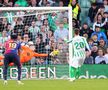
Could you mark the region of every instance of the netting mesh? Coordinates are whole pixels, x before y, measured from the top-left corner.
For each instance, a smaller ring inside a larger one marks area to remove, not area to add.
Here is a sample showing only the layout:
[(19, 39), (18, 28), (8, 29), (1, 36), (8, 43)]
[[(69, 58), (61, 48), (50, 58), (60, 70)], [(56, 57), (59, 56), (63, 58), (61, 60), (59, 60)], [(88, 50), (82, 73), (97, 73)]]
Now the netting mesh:
[[(67, 45), (64, 41), (64, 37), (68, 39), (69, 35), (69, 25), (68, 10), (47, 10), (40, 11), (38, 10), (20, 10), (18, 11), (0, 11), (0, 54), (3, 55), (4, 53), (4, 43), (9, 39), (11, 34), (13, 33), (17, 33), (19, 41), (20, 41), (22, 46), (24, 45), (27, 46), (33, 50), (37, 53), (43, 53), (48, 54), (48, 57), (34, 57), (28, 62), (23, 64), (23, 66), (27, 67), (28, 66), (45, 65), (50, 65), (59, 64), (63, 65), (64, 64), (68, 64), (69, 58), (69, 52), (68, 43)], [(0, 62), (4, 62), (2, 61), (0, 61)]]

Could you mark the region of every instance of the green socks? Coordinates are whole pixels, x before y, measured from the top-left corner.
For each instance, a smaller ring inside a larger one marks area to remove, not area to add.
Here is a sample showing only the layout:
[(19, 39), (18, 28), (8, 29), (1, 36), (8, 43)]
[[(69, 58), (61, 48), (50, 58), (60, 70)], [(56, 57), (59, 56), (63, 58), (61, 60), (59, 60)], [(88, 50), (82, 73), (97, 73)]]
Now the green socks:
[(76, 69), (76, 73), (75, 78), (78, 79), (80, 75), (80, 67), (79, 67), (77, 68)]
[(80, 75), (80, 68), (78, 67), (79, 68), (75, 68), (71, 66), (69, 66), (69, 74), (70, 78), (74, 78), (78, 79)]

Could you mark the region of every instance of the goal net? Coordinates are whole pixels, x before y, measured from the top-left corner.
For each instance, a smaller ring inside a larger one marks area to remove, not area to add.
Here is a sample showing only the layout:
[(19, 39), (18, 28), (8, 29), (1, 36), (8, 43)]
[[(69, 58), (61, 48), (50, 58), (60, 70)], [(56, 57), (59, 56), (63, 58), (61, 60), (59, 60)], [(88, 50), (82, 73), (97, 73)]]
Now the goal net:
[[(22, 46), (26, 46), (30, 48), (33, 52), (35, 52), (39, 54), (48, 54), (48, 56), (46, 57), (36, 56), (32, 56), (32, 57), (28, 62), (24, 63), (22, 63), (22, 79), (35, 79), (40, 78), (38, 79), (47, 78), (68, 78), (69, 74), (68, 62), (72, 57), (72, 48), (70, 44), (69, 45), (64, 42), (64, 39), (67, 39), (72, 38), (72, 11), (70, 7), (25, 7), (27, 8), (21, 7), (12, 7), (14, 8), (7, 7), (9, 8), (2, 7), (4, 8), (0, 8), (0, 54), (1, 56), (4, 55), (4, 43), (9, 39), (11, 34), (13, 33), (17, 33), (18, 37), (18, 39), (21, 43)], [(18, 73), (17, 75), (17, 70), (16, 66), (9, 66), (8, 71), (8, 79), (17, 79)], [(3, 60), (0, 60), (1, 65), (0, 68), (0, 79), (4, 78), (3, 77)], [(29, 54), (28, 53), (28, 57), (24, 57), (27, 59), (29, 56)]]

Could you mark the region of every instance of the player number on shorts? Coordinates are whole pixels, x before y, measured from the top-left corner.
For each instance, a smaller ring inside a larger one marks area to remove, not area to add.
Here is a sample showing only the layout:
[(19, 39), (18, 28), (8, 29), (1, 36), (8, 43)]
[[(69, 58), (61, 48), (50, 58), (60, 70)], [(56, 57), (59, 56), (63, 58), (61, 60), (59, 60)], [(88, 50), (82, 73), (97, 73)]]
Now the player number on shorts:
[(79, 49), (84, 48), (84, 43), (82, 42), (76, 42), (75, 44), (75, 48), (78, 50)]
[(16, 48), (17, 44), (15, 43), (9, 43), (9, 48), (13, 49)]

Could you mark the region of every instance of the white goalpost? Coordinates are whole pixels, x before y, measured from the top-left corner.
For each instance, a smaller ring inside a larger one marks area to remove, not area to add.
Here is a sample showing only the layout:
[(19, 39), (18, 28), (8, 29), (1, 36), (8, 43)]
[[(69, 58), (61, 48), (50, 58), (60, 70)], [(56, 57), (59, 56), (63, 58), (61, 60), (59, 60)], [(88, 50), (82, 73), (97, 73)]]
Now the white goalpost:
[[(62, 36), (58, 39), (56, 41), (55, 36), (56, 36), (55, 31), (59, 29), (59, 26), (56, 26), (62, 24), (65, 26), (65, 24), (63, 20), (66, 18), (67, 20), (66, 28), (68, 31), (68, 39), (70, 39), (73, 37), (72, 18), (72, 8), (70, 7), (1, 7), (0, 10), (0, 34), (1, 34), (0, 38), (1, 38), (4, 31), (6, 31), (7, 35), (6, 41), (7, 40), (8, 40), (9, 36), (10, 33), (17, 32), (19, 37), (21, 41), (22, 42), (26, 41), (25, 37), (23, 36), (27, 36), (28, 33), (28, 40), (27, 44), (28, 46), (33, 43), (33, 47), (35, 47), (35, 48), (34, 52), (41, 53), (45, 53), (49, 55), (48, 58), (34, 57), (27, 63), (23, 64), (22, 71), (22, 79), (37, 79), (37, 78), (42, 79), (49, 78), (47, 79), (54, 78), (68, 78), (69, 76), (69, 72), (68, 63), (72, 58), (72, 47), (71, 42), (69, 45), (65, 45), (67, 44), (61, 39), (64, 39), (65, 35), (59, 35), (56, 37), (58, 38), (58, 36)], [(17, 70), (15, 66), (10, 66), (8, 72), (8, 78), (11, 79), (16, 79), (18, 75), (16, 72), (17, 72)], [(4, 78), (3, 77), (3, 66), (0, 66), (0, 79)], [(4, 49), (3, 44), (5, 41), (1, 42), (0, 40), (0, 45), (1, 50), (3, 47)], [(54, 51), (55, 49), (55, 56), (50, 56), (49, 54)], [(49, 25), (45, 27), (44, 22), (46, 25), (46, 21), (48, 24)], [(54, 36), (50, 37), (50, 36), (52, 32)], [(40, 40), (42, 39), (38, 45), (38, 43), (40, 38)], [(3, 62), (3, 60), (0, 60), (0, 62)], [(0, 54), (3, 55), (2, 51)], [(53, 14), (54, 14), (54, 16), (50, 16)], [(47, 30), (45, 31), (47, 32), (43, 31), (41, 30)], [(44, 45), (42, 44), (40, 43), (44, 43)], [(56, 53), (57, 51), (58, 49), (58, 53)], [(46, 33), (44, 34), (43, 32), (44, 32)], [(29, 47), (32, 48), (32, 46)], [(63, 48), (64, 50), (64, 51), (62, 50)], [(34, 22), (34, 26), (33, 24)]]

